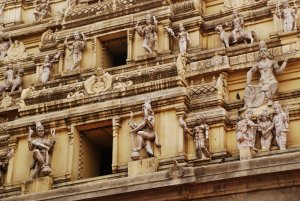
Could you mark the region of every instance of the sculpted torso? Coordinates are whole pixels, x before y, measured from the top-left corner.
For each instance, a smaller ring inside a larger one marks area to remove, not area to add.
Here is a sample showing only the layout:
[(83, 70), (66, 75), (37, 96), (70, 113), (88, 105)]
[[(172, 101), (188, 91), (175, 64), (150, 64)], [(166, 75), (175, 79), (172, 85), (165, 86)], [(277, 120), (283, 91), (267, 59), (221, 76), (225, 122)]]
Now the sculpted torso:
[(260, 81), (265, 82), (271, 80), (276, 80), (274, 75), (273, 73), (273, 69), (274, 61), (268, 59), (265, 61), (262, 60), (258, 62), (257, 67), (258, 68), (261, 75), (260, 80)]

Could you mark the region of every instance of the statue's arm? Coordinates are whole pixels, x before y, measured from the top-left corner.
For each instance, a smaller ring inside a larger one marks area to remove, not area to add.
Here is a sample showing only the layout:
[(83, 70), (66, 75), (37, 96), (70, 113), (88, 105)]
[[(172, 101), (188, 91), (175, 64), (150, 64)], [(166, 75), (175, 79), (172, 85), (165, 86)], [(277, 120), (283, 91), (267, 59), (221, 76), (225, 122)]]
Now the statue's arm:
[(256, 63), (247, 73), (247, 85), (250, 85), (252, 80), (253, 73), (255, 73), (257, 71), (258, 67), (258, 66)]
[(278, 61), (274, 61), (273, 64), (273, 68), (274, 68), (276, 73), (278, 73), (278, 74), (283, 72), (285, 69), (287, 64), (288, 58), (286, 58), (280, 67), (277, 62)]
[(188, 32), (186, 32), (186, 38), (189, 44), (190, 42), (191, 44), (191, 40), (189, 36)]

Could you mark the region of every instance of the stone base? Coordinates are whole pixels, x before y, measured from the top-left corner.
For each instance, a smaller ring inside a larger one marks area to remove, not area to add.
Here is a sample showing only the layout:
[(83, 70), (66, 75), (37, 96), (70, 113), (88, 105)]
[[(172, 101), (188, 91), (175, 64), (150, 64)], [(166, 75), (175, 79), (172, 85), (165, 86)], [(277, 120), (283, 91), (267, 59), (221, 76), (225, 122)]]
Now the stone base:
[(156, 58), (157, 54), (154, 52), (150, 53), (148, 53), (144, 55), (138, 56), (137, 55), (136, 61), (140, 61), (145, 60), (152, 59)]
[(24, 194), (27, 194), (39, 192), (44, 192), (50, 190), (51, 190), (52, 186), (53, 180), (50, 176), (46, 177), (37, 178), (25, 181), (22, 185), (21, 192), (22, 196)]
[(159, 165), (159, 164), (158, 160), (154, 157), (150, 158), (144, 159), (143, 160), (139, 160), (128, 162), (128, 175), (129, 177), (134, 176), (136, 176), (144, 174), (157, 172)]
[(244, 147), (246, 148), (241, 148), (239, 149), (240, 159), (241, 161), (245, 160), (249, 160), (253, 158), (253, 152), (252, 152), (250, 147)]

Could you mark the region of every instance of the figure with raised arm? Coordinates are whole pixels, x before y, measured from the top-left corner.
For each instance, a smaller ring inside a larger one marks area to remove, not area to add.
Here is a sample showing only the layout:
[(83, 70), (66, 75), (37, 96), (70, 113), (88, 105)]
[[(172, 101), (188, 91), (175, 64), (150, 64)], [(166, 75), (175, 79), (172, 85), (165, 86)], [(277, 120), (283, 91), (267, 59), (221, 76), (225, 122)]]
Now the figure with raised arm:
[(44, 61), (44, 65), (43, 63), (42, 69), (39, 75), (39, 81), (43, 83), (45, 83), (49, 80), (50, 76), (50, 70), (52, 67), (54, 62), (59, 58), (60, 54), (60, 52), (54, 56), (52, 60), (51, 61), (49, 55), (46, 55)]
[(187, 31), (185, 31), (185, 29), (182, 23), (179, 26), (180, 31), (177, 36), (175, 35), (173, 30), (171, 28), (167, 27), (165, 27), (165, 28), (170, 35), (175, 39), (178, 40), (179, 44), (179, 52), (182, 53), (186, 53), (187, 49), (189, 43), (191, 43), (191, 41), (189, 37), (189, 35)]
[(275, 13), (280, 19), (283, 19), (283, 31), (286, 32), (294, 30), (298, 29), (297, 28), (296, 26), (297, 12), (298, 7), (294, 3), (295, 7), (293, 8), (289, 7), (289, 3), (288, 0), (283, 0), (282, 4), (283, 8), (282, 10), (278, 8), (280, 7), (278, 5)]

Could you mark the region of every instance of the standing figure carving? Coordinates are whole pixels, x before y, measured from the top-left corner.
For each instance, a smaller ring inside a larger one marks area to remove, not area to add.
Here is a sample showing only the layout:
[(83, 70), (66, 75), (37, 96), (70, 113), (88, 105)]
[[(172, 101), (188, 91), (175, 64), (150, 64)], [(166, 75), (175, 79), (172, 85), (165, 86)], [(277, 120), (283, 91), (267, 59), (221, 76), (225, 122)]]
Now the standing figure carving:
[(274, 127), (274, 125), (270, 118), (270, 116), (267, 110), (263, 110), (261, 114), (257, 119), (259, 127), (258, 126), (258, 131), (262, 132), (261, 133), (261, 149), (264, 150), (270, 150), (271, 146), (272, 139), (273, 137), (272, 130)]
[(185, 133), (187, 133), (191, 136), (193, 137), (195, 145), (198, 158), (201, 159), (202, 157), (202, 153), (208, 158), (210, 158), (210, 154), (207, 148), (206, 142), (206, 138), (207, 140), (209, 136), (209, 126), (207, 125), (205, 117), (203, 115), (199, 115), (196, 119), (196, 125), (193, 130), (192, 132), (187, 128), (186, 124), (181, 117), (179, 120), (179, 125), (183, 128)]
[(171, 28), (167, 27), (165, 27), (165, 28), (170, 35), (175, 39), (178, 40), (179, 44), (179, 52), (182, 53), (186, 53), (188, 45), (191, 41), (189, 37), (189, 35), (187, 31), (185, 31), (185, 29), (182, 23), (181, 25), (180, 23), (179, 27), (180, 31), (177, 36), (175, 35), (173, 30)]
[[(277, 61), (273, 60), (274, 59), (269, 58), (269, 52), (266, 46), (264, 42), (261, 42), (260, 45), (259, 55), (260, 59), (247, 73), (247, 85), (245, 89), (245, 94), (244, 98), (245, 106), (239, 111), (243, 111), (249, 108), (255, 108), (261, 106), (267, 102), (269, 106), (273, 104), (273, 95), (277, 92), (278, 88), (278, 82), (275, 77), (274, 72), (279, 74), (284, 71), (287, 64), (288, 59), (286, 58), (281, 66), (278, 65)], [(253, 74), (257, 71), (259, 71), (260, 77), (258, 85), (252, 85), (251, 83)]]
[(150, 15), (152, 14), (147, 14), (145, 18), (146, 22), (146, 26), (143, 27), (139, 25), (139, 23), (138, 21), (134, 29), (137, 31), (138, 35), (144, 38), (143, 43), (143, 47), (148, 53), (152, 53), (157, 51), (157, 34), (158, 30), (157, 25), (158, 22), (155, 16)]
[(80, 63), (82, 59), (82, 55), (84, 50), (85, 50), (86, 46), (86, 39), (85, 35), (81, 32), (81, 37), (80, 34), (78, 31), (75, 31), (73, 35), (74, 35), (74, 40), (75, 40), (71, 46), (68, 45), (68, 37), (66, 37), (64, 45), (71, 51), (68, 57), (68, 59), (71, 55), (73, 57), (73, 61), (74, 63), (70, 68), (69, 66), (68, 70), (80, 69)]
[(288, 110), (284, 111), (283, 111), (281, 106), (279, 102), (275, 101), (277, 102), (274, 102), (273, 107), (275, 113), (273, 119), (276, 135), (276, 141), (278, 145), (280, 150), (282, 150), (286, 149), (287, 135), (288, 129), (289, 117)]
[(0, 185), (4, 184), (3, 183), (3, 176), (5, 172), (6, 172), (8, 167), (9, 161), (13, 155), (14, 154), (14, 150), (12, 147), (8, 152), (6, 156), (4, 161), (2, 161), (4, 162), (0, 161)]
[(297, 28), (296, 26), (297, 12), (298, 7), (296, 5), (294, 0), (294, 8), (289, 7), (289, 3), (288, 0), (283, 0), (282, 5), (283, 5), (283, 9), (281, 10), (279, 7), (279, 5), (276, 6), (276, 9), (275, 14), (281, 19), (283, 19), (283, 30), (284, 32), (288, 32), (294, 30), (298, 29)]
[(16, 90), (14, 89), (22, 90), (22, 78), (24, 74), (24, 70), (22, 68), (18, 68), (17, 70), (17, 74), (15, 71), (12, 64), (9, 64), (7, 68), (7, 69), (4, 74), (4, 78), (5, 78), (3, 82), (0, 86), (0, 93), (1, 95), (3, 91), (8, 91), (12, 92)]
[(36, 21), (38, 21), (46, 18), (51, 16), (51, 9), (49, 0), (36, 0), (35, 3), (35, 11), (34, 13)]
[(46, 55), (44, 60), (44, 64), (42, 66), (42, 70), (40, 72), (38, 80), (43, 83), (45, 83), (49, 80), (50, 76), (50, 70), (52, 67), (54, 62), (57, 61), (57, 60), (60, 56), (60, 52), (54, 56), (52, 60), (51, 61), (49, 55)]
[(49, 152), (51, 152), (56, 141), (55, 130), (56, 129), (51, 129), (51, 131), (52, 139), (50, 140), (46, 137), (45, 133), (44, 128), (41, 123), (42, 122), (36, 122), (36, 128), (37, 138), (36, 138), (32, 140), (31, 135), (33, 134), (33, 130), (29, 127), (28, 143), (29, 150), (34, 152), (33, 153), (33, 157), (34, 161), (31, 168), (32, 169), (31, 178), (34, 178), (51, 175), (50, 174), (52, 170), (50, 166)]
[(233, 16), (232, 23), (233, 29), (232, 33), (233, 37), (233, 42), (231, 43), (237, 43), (238, 36), (242, 35), (244, 31), (244, 18), (241, 16), (240, 15), (238, 11), (237, 10), (233, 10)]
[(0, 60), (1, 60), (5, 59), (3, 58), (7, 56), (7, 52), (10, 47), (12, 44), (11, 38), (10, 36), (8, 42), (4, 37), (3, 31), (2, 33), (0, 30)]
[(236, 136), (237, 134), (237, 140), (238, 148), (246, 148), (248, 147), (253, 150), (256, 150), (255, 146), (255, 142), (257, 130), (258, 125), (254, 123), (251, 119), (253, 114), (252, 110), (250, 108), (245, 111), (245, 118), (237, 123), (237, 131)]
[[(142, 107), (143, 113), (144, 116), (142, 121), (140, 123), (132, 122), (133, 114), (131, 111), (131, 117), (128, 123), (128, 124), (132, 130), (130, 131), (132, 147), (133, 147), (131, 155), (132, 160), (138, 160), (140, 155), (139, 153), (143, 147), (144, 148), (145, 148), (147, 152), (150, 157), (154, 156), (153, 150), (152, 150), (151, 146), (151, 142), (154, 142), (156, 146), (160, 147), (159, 139), (154, 127), (155, 123), (154, 111), (152, 109), (151, 104), (151, 100), (147, 99), (143, 105)], [(134, 136), (136, 136), (136, 142), (135, 144)]]

